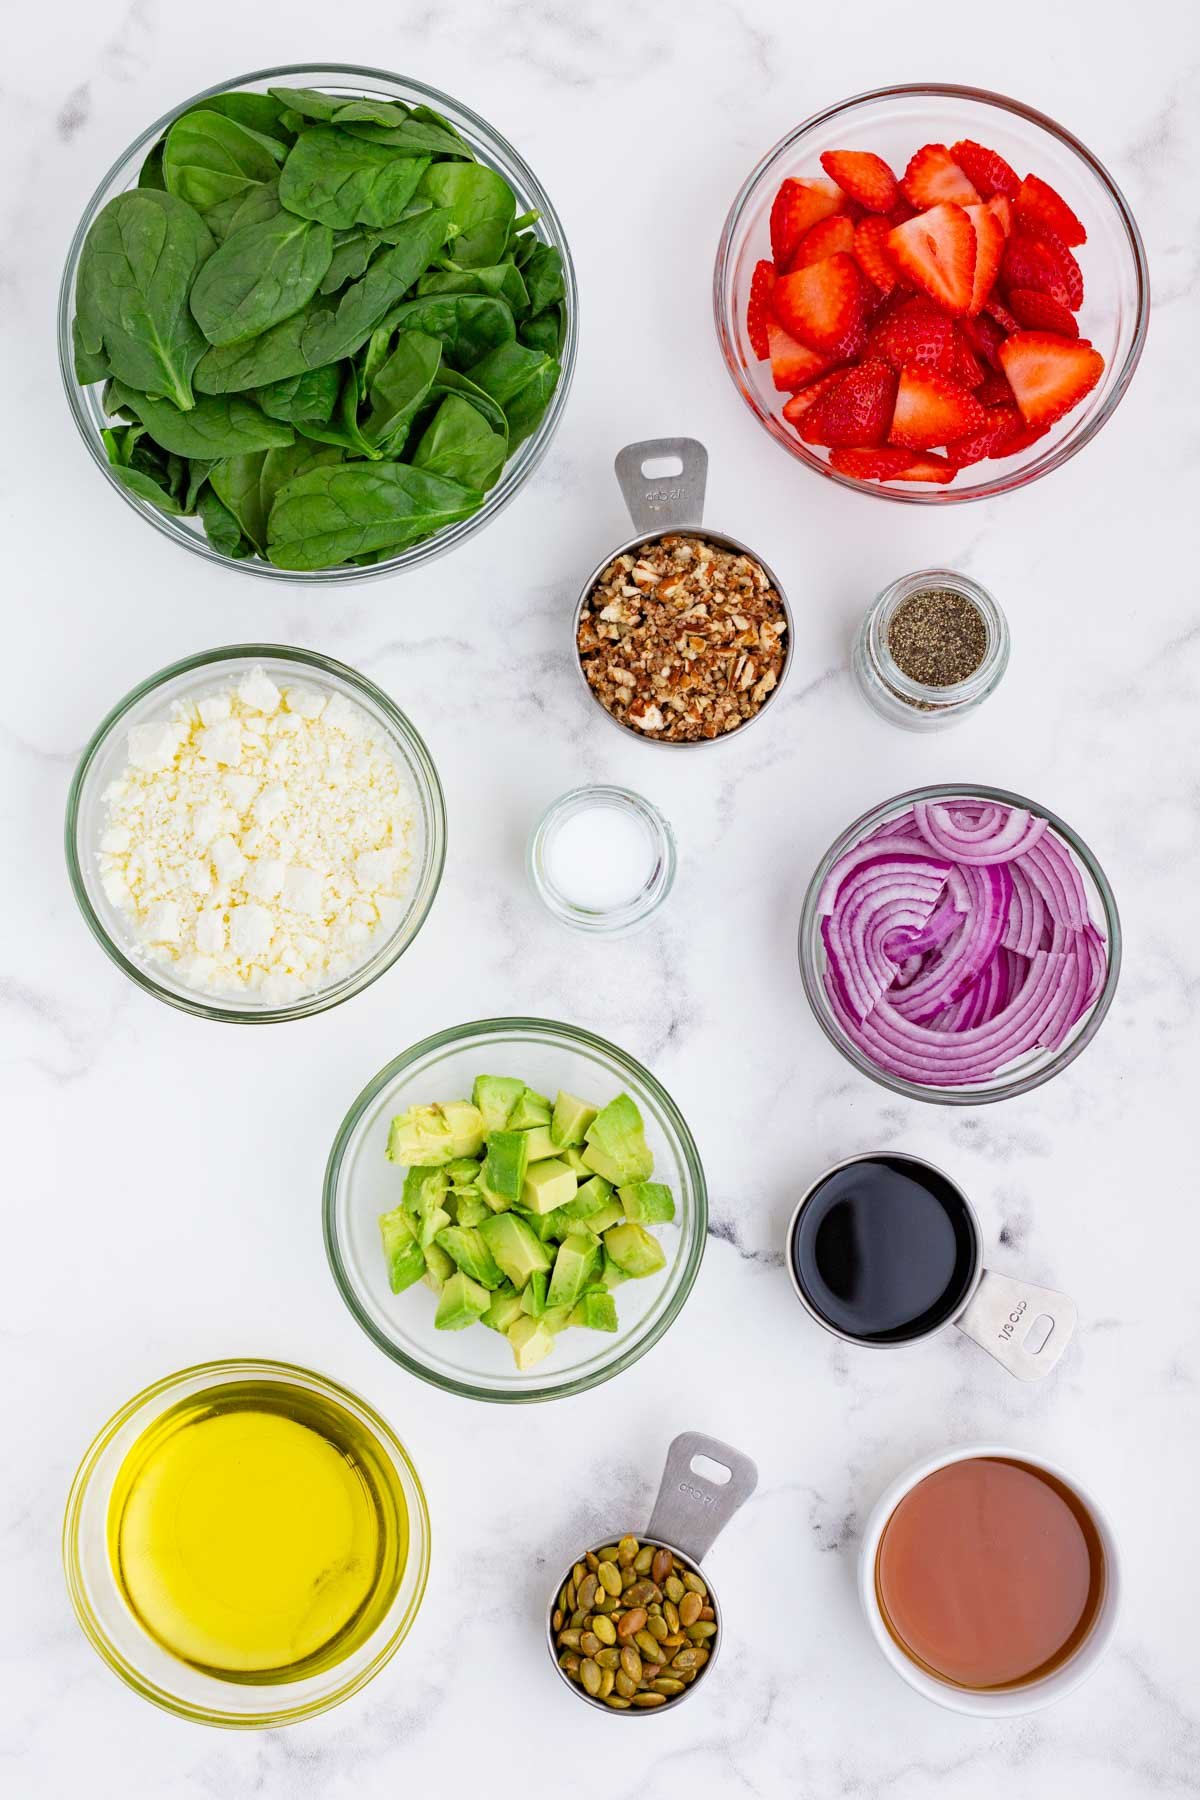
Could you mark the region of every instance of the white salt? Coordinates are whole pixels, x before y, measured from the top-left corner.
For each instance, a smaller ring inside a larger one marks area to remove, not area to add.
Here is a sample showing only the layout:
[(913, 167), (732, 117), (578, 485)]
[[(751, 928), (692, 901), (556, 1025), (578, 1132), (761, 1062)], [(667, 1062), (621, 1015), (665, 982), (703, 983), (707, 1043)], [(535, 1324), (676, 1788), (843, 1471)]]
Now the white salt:
[(626, 906), (638, 898), (652, 877), (657, 857), (656, 846), (644, 822), (629, 810), (606, 802), (573, 810), (550, 835), (544, 851), (545, 865), (550, 882), (570, 904), (585, 911), (606, 912)]

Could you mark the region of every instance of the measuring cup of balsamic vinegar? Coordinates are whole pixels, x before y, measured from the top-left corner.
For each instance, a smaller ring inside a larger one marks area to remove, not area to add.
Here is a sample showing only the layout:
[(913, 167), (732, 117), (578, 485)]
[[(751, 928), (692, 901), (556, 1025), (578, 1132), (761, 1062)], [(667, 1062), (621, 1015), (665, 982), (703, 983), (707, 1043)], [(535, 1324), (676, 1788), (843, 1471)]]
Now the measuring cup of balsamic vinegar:
[(847, 1341), (876, 1349), (918, 1343), (953, 1324), (1020, 1380), (1038, 1380), (1050, 1373), (1069, 1344), (1078, 1313), (1067, 1294), (985, 1268), (980, 1223), (966, 1195), (944, 1172), (914, 1156), (882, 1151), (851, 1157), (827, 1170), (802, 1196), (788, 1225), (786, 1262), (797, 1297), (820, 1326)]
[[(678, 1435), (669, 1446), (659, 1491), (648, 1527), (637, 1535), (643, 1543), (666, 1549), (695, 1574), (701, 1574), (700, 1563), (726, 1525), (754, 1492), (759, 1477), (755, 1463), (731, 1445), (691, 1430)], [(611, 1717), (643, 1718), (673, 1711), (709, 1679), (724, 1638), (724, 1615), (708, 1574), (703, 1574), (708, 1603), (714, 1611), (717, 1633), (709, 1642), (710, 1657), (696, 1680), (662, 1707), (621, 1711), (610, 1707), (571, 1680), (559, 1664), (553, 1619), (560, 1592), (578, 1562), (620, 1539), (619, 1532), (583, 1547), (563, 1572), (551, 1593), (546, 1614), (546, 1635), (549, 1652), (560, 1679), (578, 1699)], [(699, 1458), (727, 1471), (725, 1483), (716, 1482), (694, 1466)]]

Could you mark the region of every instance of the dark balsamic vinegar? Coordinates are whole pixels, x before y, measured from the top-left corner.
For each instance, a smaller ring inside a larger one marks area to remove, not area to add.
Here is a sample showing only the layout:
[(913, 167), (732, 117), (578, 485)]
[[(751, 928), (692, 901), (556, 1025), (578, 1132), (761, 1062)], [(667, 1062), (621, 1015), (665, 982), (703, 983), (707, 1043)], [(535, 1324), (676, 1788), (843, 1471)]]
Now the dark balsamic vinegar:
[(978, 1245), (969, 1210), (955, 1186), (932, 1167), (909, 1157), (881, 1155), (853, 1162), (831, 1174), (810, 1196), (796, 1223), (790, 1252), (799, 1284), (814, 1310), (835, 1329), (868, 1343), (899, 1343), (922, 1335), (950, 1319), (967, 1294), (977, 1266)]

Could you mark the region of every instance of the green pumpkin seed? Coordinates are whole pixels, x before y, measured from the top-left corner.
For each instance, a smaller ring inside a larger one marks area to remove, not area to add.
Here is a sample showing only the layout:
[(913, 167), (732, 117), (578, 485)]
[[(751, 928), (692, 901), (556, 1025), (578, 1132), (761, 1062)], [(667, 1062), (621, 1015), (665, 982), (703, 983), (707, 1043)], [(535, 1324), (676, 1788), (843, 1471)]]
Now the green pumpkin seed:
[(652, 1691), (638, 1693), (632, 1700), (632, 1706), (644, 1709), (661, 1706), (667, 1704), (667, 1697), (660, 1693)]
[(688, 1635), (694, 1642), (702, 1642), (716, 1635), (716, 1625), (709, 1622), (698, 1622), (689, 1628)]
[(655, 1554), (653, 1546), (648, 1545), (639, 1550), (633, 1561), (633, 1566), (639, 1575), (647, 1575), (651, 1570)]
[(619, 1653), (615, 1647), (607, 1647), (600, 1650), (594, 1659), (603, 1670), (615, 1670), (619, 1665)]
[(630, 1699), (637, 1690), (637, 1683), (622, 1669), (615, 1674), (615, 1689), (623, 1698)]
[(654, 1552), (650, 1567), (651, 1577), (660, 1588), (672, 1571), (672, 1554), (663, 1548)]
[(579, 1648), (585, 1655), (594, 1659), (595, 1655), (602, 1647), (601, 1640), (593, 1631), (584, 1631), (580, 1637)]
[(685, 1684), (681, 1680), (670, 1677), (659, 1677), (654, 1682), (654, 1691), (670, 1697), (683, 1692)]
[(661, 1616), (656, 1616), (652, 1613), (647, 1622), (646, 1630), (651, 1638), (661, 1643), (669, 1634), (669, 1629), (667, 1624)]
[(605, 1700), (613, 1691), (615, 1679), (615, 1672), (610, 1669), (601, 1669), (601, 1682), (597, 1697)]
[(694, 1591), (688, 1591), (679, 1604), (679, 1616), (681, 1625), (686, 1629), (697, 1622), (703, 1603), (699, 1594)]
[(645, 1628), (634, 1634), (634, 1641), (642, 1655), (648, 1657), (653, 1660), (662, 1654), (657, 1641)]
[(681, 1601), (686, 1590), (682, 1581), (676, 1575), (671, 1575), (663, 1582), (663, 1588), (666, 1596), (677, 1605)]
[(600, 1562), (597, 1572), (600, 1582), (606, 1592), (614, 1597), (620, 1594), (622, 1590), (621, 1574), (615, 1563), (606, 1558)]
[(696, 1679), (708, 1660), (719, 1630), (704, 1580), (665, 1546), (643, 1543), (630, 1533), (596, 1552), (588, 1551), (564, 1582), (552, 1612), (552, 1631), (560, 1669), (589, 1696), (616, 1710), (658, 1708), (682, 1694)]
[(620, 1566), (627, 1567), (632, 1565), (638, 1553), (640, 1547), (637, 1539), (627, 1534), (620, 1541), (617, 1548), (617, 1560)]
[(579, 1673), (581, 1682), (588, 1694), (594, 1697), (598, 1696), (603, 1676), (603, 1672), (595, 1661), (590, 1658), (585, 1658), (581, 1664)]
[(615, 1693), (607, 1697), (605, 1704), (615, 1710), (628, 1710), (631, 1704), (630, 1700)]
[(581, 1632), (567, 1628), (559, 1633), (558, 1642), (560, 1646), (577, 1652), (581, 1646)]
[(686, 1570), (682, 1577), (685, 1588), (705, 1599), (709, 1596), (707, 1586), (699, 1576), (690, 1570)]
[(617, 1637), (624, 1641), (632, 1638), (636, 1632), (643, 1628), (648, 1616), (642, 1608), (632, 1608), (621, 1615), (616, 1624)]
[(663, 1600), (663, 1616), (669, 1631), (673, 1633), (678, 1632), (680, 1623), (678, 1609), (671, 1600)]
[(552, 1629), (556, 1632), (562, 1627), (563, 1619), (563, 1614), (561, 1608), (556, 1608), (552, 1615)]
[(617, 1559), (618, 1549), (616, 1544), (604, 1547), (596, 1553), (599, 1562), (608, 1561), (615, 1563)]
[(578, 1586), (577, 1594), (579, 1606), (586, 1612), (591, 1612), (599, 1586), (595, 1573), (587, 1572)]
[(592, 1630), (602, 1644), (612, 1646), (616, 1641), (616, 1629), (611, 1619), (604, 1615), (594, 1615), (592, 1619)]
[(627, 1677), (636, 1684), (642, 1679), (642, 1662), (641, 1657), (637, 1649), (631, 1646), (625, 1646), (620, 1653), (620, 1664)]
[(689, 1648), (678, 1652), (672, 1660), (672, 1669), (681, 1670), (695, 1669), (696, 1665), (697, 1649)]

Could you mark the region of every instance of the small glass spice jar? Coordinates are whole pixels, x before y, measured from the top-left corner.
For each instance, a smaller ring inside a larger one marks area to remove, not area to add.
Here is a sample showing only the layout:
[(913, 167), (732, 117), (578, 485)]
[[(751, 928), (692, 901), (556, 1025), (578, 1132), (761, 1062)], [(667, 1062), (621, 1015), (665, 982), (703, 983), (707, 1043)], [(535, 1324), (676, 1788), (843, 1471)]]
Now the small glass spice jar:
[(993, 693), (1007, 666), (1010, 650), (1009, 628), (1003, 612), (988, 591), (965, 575), (942, 569), (926, 569), (902, 576), (883, 591), (863, 619), (852, 652), (852, 669), (861, 693), (875, 711), (891, 723), (913, 731), (939, 730), (957, 723)]
[(561, 796), (549, 807), (532, 834), (527, 851), (527, 871), (535, 893), (554, 917), (567, 926), (594, 935), (621, 936), (646, 923), (668, 896), (676, 871), (676, 849), (670, 824), (647, 799), (625, 788), (608, 785), (578, 788)]

